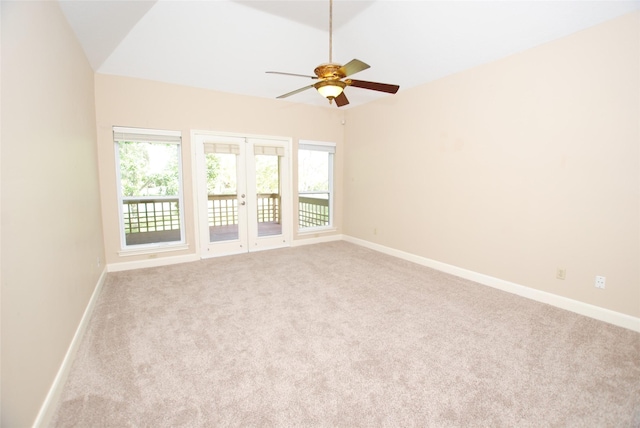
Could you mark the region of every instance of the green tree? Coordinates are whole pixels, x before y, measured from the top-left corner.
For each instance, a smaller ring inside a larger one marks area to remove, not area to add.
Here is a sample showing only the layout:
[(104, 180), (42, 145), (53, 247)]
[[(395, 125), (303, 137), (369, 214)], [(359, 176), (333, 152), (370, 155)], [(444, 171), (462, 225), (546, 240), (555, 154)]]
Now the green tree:
[(258, 155), (255, 157), (256, 179), (256, 189), (258, 193), (279, 193), (279, 157), (270, 155)]
[(237, 158), (235, 154), (224, 154), (210, 153), (206, 155), (207, 181), (207, 190), (208, 194), (232, 194), (236, 193), (236, 170)]
[(299, 173), (298, 180), (298, 187), (300, 192), (304, 192), (321, 191), (328, 192), (329, 188), (328, 172), (329, 160), (329, 153), (320, 151), (308, 150), (299, 150), (298, 159), (298, 169)]
[(220, 166), (220, 162), (217, 156), (206, 155), (206, 166), (207, 190), (208, 194), (212, 194), (215, 188), (217, 178), (219, 174)]
[(178, 154), (179, 146), (172, 144), (129, 142), (119, 142), (119, 152), (121, 183), (123, 196), (156, 196), (177, 195), (179, 188), (179, 177)]

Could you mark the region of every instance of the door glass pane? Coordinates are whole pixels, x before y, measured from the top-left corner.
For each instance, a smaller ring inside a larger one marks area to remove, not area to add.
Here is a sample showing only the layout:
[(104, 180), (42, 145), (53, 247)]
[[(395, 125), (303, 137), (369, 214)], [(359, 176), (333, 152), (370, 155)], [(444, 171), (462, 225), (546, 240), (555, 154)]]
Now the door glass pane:
[(282, 234), (281, 215), (280, 207), (281, 203), (279, 166), (280, 158), (278, 155), (267, 155), (261, 154), (255, 156), (256, 184), (257, 210), (258, 232), (259, 237), (263, 236), (278, 235)]
[(207, 193), (208, 193), (207, 214), (208, 218), (210, 242), (217, 242), (238, 239), (238, 206), (237, 183), (237, 155), (230, 153), (206, 153)]

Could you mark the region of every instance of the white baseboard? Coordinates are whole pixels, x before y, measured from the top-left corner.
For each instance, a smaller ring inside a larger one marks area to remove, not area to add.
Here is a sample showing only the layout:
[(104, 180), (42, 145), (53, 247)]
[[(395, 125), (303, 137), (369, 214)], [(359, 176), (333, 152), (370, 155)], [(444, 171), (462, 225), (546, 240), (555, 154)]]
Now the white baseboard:
[(295, 247), (314, 244), (323, 243), (327, 242), (340, 241), (344, 239), (343, 235), (339, 234), (335, 235), (331, 235), (312, 237), (301, 239), (293, 240), (291, 243), (291, 247)]
[(107, 272), (113, 272), (144, 268), (163, 266), (197, 261), (201, 259), (198, 254), (187, 254), (189, 255), (175, 256), (171, 257), (153, 258), (141, 260), (107, 264)]
[(74, 335), (50, 389), (45, 399), (35, 420), (33, 427), (45, 427), (49, 425), (56, 409), (59, 399), (68, 376), (75, 356), (88, 325), (96, 302), (107, 276), (107, 269), (104, 268), (99, 278)]
[(507, 281), (423, 257), (346, 235), (342, 235), (344, 240), (367, 248), (425, 266), (488, 286), (536, 301), (547, 304), (579, 314), (638, 332), (640, 332), (640, 318), (635, 317), (568, 298)]

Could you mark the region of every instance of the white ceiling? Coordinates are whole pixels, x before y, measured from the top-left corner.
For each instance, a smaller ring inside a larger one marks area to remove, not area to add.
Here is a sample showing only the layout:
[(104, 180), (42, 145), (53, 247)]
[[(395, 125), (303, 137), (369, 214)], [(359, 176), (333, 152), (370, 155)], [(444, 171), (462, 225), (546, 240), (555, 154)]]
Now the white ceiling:
[[(76, 34), (94, 70), (100, 73), (135, 77), (252, 96), (272, 98), (313, 83), (310, 79), (264, 73), (270, 70), (312, 75), (315, 66), (329, 61), (329, 0), (211, 0), (207, 1), (173, 0), (141, 1), (59, 0), (62, 10)], [(333, 61), (344, 64), (356, 57), (372, 66), (353, 78), (400, 85), (400, 91), (485, 63), (490, 62), (581, 30), (640, 8), (640, 1), (541, 1), (371, 0), (333, 0)], [(390, 95), (353, 87), (346, 90), (351, 107)], [(327, 101), (311, 88), (282, 101), (328, 106)]]

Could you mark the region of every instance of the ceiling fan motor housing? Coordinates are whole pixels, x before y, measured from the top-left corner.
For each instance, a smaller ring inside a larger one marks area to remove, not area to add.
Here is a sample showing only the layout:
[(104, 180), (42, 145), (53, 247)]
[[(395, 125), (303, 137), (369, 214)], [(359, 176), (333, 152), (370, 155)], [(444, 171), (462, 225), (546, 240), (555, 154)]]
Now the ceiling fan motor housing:
[(326, 63), (320, 65), (314, 69), (314, 73), (321, 79), (335, 80), (343, 78), (346, 76), (344, 72), (343, 68), (341, 64), (333, 63)]

